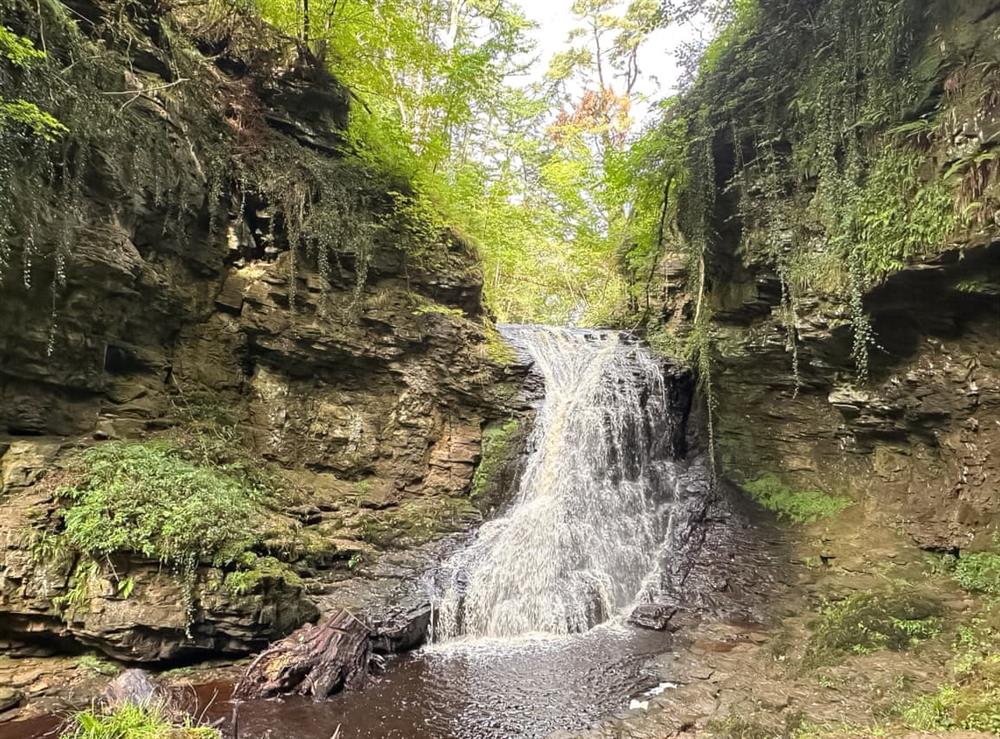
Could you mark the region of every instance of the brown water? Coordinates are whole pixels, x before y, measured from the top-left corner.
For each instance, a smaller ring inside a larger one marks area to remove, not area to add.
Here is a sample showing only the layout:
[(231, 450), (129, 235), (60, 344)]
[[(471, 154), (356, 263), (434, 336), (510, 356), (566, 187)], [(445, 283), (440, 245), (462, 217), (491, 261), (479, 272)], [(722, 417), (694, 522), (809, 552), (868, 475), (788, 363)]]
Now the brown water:
[[(330, 739), (339, 730), (341, 739), (502, 739), (540, 737), (559, 729), (582, 729), (628, 707), (630, 701), (658, 683), (646, 666), (649, 658), (669, 648), (670, 636), (607, 625), (581, 635), (560, 638), (487, 641), (430, 649), (391, 659), (363, 690), (342, 694), (322, 704), (299, 698), (230, 703), (230, 683), (200, 684), (196, 689), (199, 710), (208, 722), (217, 723), (227, 736), (242, 739)], [(58, 719), (49, 717), (38, 721), (0, 724), (0, 739), (35, 739), (58, 736)]]
[[(644, 667), (649, 657), (667, 649), (669, 637), (655, 633), (640, 633), (608, 627), (575, 637), (472, 644), (425, 651), (397, 658), (361, 692), (342, 694), (329, 702), (319, 704), (299, 699), (242, 703), (237, 710), (240, 739), (329, 739), (339, 728), (342, 739), (481, 739), (543, 736), (558, 729), (581, 729), (628, 707), (629, 701), (658, 683)], [(225, 720), (230, 728), (234, 705), (217, 698), (207, 715)], [(221, 686), (219, 698), (225, 698), (225, 686)]]

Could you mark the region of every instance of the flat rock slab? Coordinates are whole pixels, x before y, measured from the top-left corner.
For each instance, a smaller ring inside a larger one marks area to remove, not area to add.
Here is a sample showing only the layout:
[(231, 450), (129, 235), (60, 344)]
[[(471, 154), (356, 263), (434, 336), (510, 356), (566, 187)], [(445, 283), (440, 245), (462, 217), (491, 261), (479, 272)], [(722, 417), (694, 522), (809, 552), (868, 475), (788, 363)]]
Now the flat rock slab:
[(24, 694), (19, 690), (11, 688), (0, 687), (0, 714), (20, 706), (24, 698)]

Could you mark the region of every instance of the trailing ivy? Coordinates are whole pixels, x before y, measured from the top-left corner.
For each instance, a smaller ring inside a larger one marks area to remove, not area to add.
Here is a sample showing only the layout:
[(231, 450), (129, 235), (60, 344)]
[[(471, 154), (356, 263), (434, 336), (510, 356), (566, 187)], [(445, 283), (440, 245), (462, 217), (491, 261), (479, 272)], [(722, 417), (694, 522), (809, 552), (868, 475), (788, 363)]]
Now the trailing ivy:
[[(296, 305), (296, 288), (303, 262), (317, 269), (326, 284), (339, 285), (352, 278), (356, 294), (364, 287), (374, 252), (382, 245), (403, 250), (412, 260), (433, 259), (443, 240), (443, 223), (435, 213), (415, 205), (407, 183), (357, 156), (346, 141), (337, 150), (317, 149), (275, 129), (264, 111), (258, 90), (272, 84), (283, 59), (289, 66), (319, 63), (302, 56), (294, 41), (265, 26), (249, 4), (204, 0), (199, 14), (166, 12), (142, 0), (114, 0), (98, 5), (99, 17), (72, 16), (58, 0), (0, 0), (5, 25), (0, 36), (0, 80), (6, 95), (0, 102), (0, 290), (51, 290), (52, 313), (50, 351), (54, 347), (59, 308), (81, 230), (96, 222), (130, 222), (136, 212), (161, 215), (164, 236), (195, 251), (223, 238), (222, 226), (232, 226), (246, 258), (271, 260), (288, 251), (290, 304)], [(221, 83), (218, 67), (194, 46), (197, 41), (215, 49), (242, 73)], [(316, 66), (320, 83), (336, 93), (338, 84)], [(138, 53), (145, 57), (141, 70), (133, 61)]]
[[(972, 107), (965, 114), (991, 110), (1000, 94), (965, 92), (966, 88), (1000, 89), (990, 70), (963, 72), (965, 61), (949, 56), (948, 43), (929, 41), (933, 29), (940, 29), (958, 9), (946, 3), (927, 4), (916, 0), (824, 0), (810, 4), (749, 0), (736, 3), (732, 22), (703, 55), (695, 83), (668, 107), (663, 129), (686, 120), (687, 175), (670, 195), (678, 205), (664, 208), (675, 228), (660, 229), (668, 237), (656, 244), (657, 253), (689, 253), (689, 273), (699, 275), (689, 292), (700, 306), (715, 283), (727, 281), (735, 232), (744, 265), (778, 276), (781, 298), (774, 312), (785, 333), (796, 389), (801, 385), (796, 310), (805, 289), (841, 300), (850, 315), (854, 333), (853, 356), (860, 380), (868, 377), (869, 353), (876, 341), (863, 297), (890, 274), (945, 247), (963, 229), (980, 222), (997, 171), (995, 150), (983, 144), (962, 160), (951, 163), (947, 105)], [(943, 84), (946, 91), (945, 107), (927, 112), (928, 101)], [(648, 255), (649, 246), (638, 244), (634, 250)], [(626, 270), (635, 286), (636, 274)], [(726, 242), (716, 239), (725, 230)]]

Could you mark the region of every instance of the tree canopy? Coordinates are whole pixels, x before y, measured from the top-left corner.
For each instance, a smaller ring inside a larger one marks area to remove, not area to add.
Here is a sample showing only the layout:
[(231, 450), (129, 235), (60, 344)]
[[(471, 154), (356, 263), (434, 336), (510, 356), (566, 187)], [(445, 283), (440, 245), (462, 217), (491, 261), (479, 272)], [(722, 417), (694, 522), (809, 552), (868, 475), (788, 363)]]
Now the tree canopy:
[(353, 147), (380, 166), (405, 176), (414, 184), (421, 205), (450, 223), (479, 246), (482, 255), (488, 303), (501, 321), (608, 323), (627, 298), (617, 264), (632, 240), (634, 228), (648, 228), (648, 216), (636, 214), (635, 203), (641, 188), (635, 168), (650, 168), (642, 149), (631, 150), (638, 137), (633, 113), (640, 76), (639, 49), (664, 17), (658, 0), (574, 0), (572, 11), (576, 25), (543, 73), (533, 38), (534, 25), (513, 0), (258, 0), (261, 14), (285, 32), (296, 36), (326, 63), (355, 99), (349, 126)]

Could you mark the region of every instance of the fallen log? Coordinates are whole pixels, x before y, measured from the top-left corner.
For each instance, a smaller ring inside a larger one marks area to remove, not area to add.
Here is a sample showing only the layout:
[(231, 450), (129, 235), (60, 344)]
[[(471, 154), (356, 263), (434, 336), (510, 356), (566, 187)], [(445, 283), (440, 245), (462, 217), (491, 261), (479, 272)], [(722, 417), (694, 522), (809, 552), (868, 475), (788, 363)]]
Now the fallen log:
[(367, 678), (371, 656), (370, 631), (366, 624), (345, 610), (339, 610), (315, 625), (307, 624), (284, 639), (273, 644), (255, 658), (245, 671), (234, 692), (234, 697), (244, 700), (266, 698), (295, 694), (309, 696), (316, 700), (323, 700), (342, 689), (353, 689), (362, 686)]

